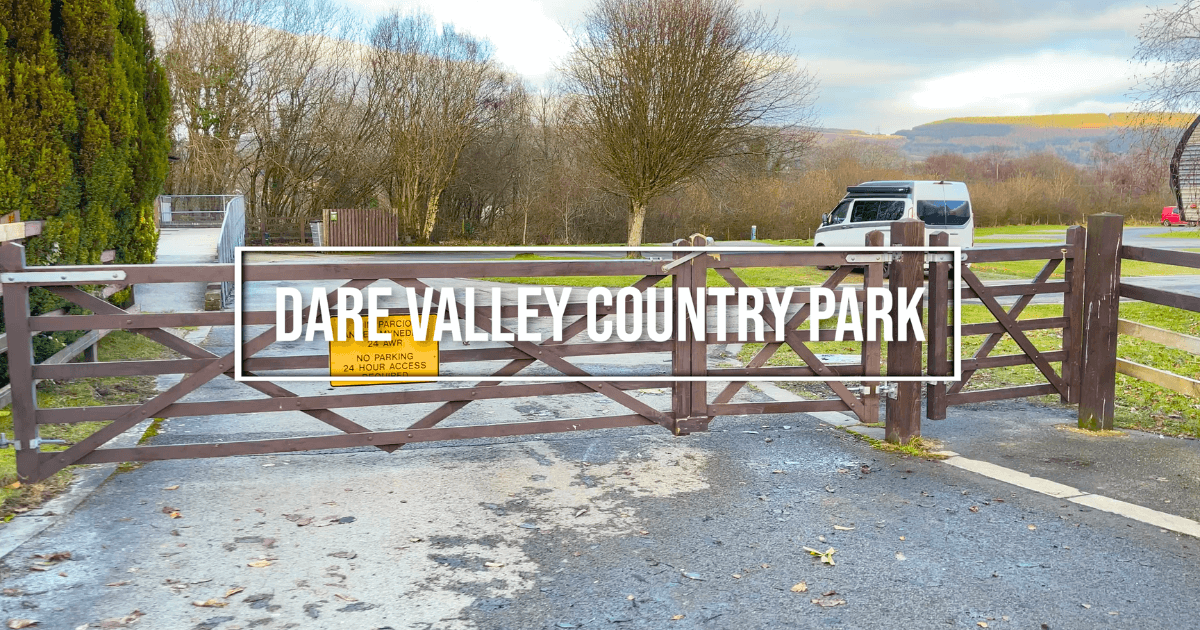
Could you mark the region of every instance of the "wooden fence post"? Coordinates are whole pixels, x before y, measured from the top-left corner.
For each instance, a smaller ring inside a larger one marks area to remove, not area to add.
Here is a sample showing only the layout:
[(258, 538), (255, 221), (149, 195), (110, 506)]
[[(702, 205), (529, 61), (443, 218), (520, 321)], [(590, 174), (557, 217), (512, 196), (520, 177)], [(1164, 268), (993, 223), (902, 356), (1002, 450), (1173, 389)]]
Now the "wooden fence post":
[[(708, 413), (707, 383), (702, 381), (691, 382), (689, 426), (695, 431), (705, 431), (712, 418)], [(707, 332), (701, 338), (697, 339), (689, 337), (690, 361), (689, 374), (693, 376), (707, 376)], [(688, 264), (690, 276), (690, 290), (694, 292), (697, 287), (707, 287), (708, 254), (703, 254), (692, 259)], [(694, 234), (691, 240), (691, 246), (703, 247), (708, 245), (708, 239), (704, 235)], [(707, 309), (707, 296), (704, 302), (696, 305), (698, 309)]]
[[(921, 384), (917, 382), (894, 382), (895, 394), (887, 399), (886, 408), (885, 435), (888, 441), (904, 443), (920, 435)], [(906, 299), (910, 301), (915, 291), (922, 288), (924, 283), (924, 257), (921, 252), (905, 251), (899, 261), (893, 261), (890, 266), (889, 282), (893, 304), (893, 313), (897, 313), (901, 306), (900, 288), (905, 288)], [(887, 371), (888, 376), (920, 376), (922, 372), (921, 350), (922, 343), (909, 334), (906, 341), (893, 341), (888, 343)], [(923, 246), (925, 223), (915, 219), (903, 219), (892, 223), (890, 245), (895, 246)], [(899, 337), (897, 321), (893, 331), (894, 339)]]
[[(36, 384), (32, 376), (34, 353), (29, 323), (30, 311), (28, 285), (10, 284), (5, 287), (3, 302), (5, 325), (8, 343), (8, 369), (12, 400), (12, 414), (18, 479), (24, 482), (39, 479), (39, 448), (33, 445), (39, 434), (35, 416), (36, 406)], [(25, 247), (8, 241), (0, 247), (0, 272), (22, 272), (25, 268)]]
[[(677, 331), (672, 350), (672, 374), (676, 376), (690, 376), (691, 365), (690, 332), (685, 328)], [(677, 426), (691, 416), (691, 383), (686, 381), (674, 381), (672, 385), (672, 416)], [(670, 290), (677, 296), (680, 289), (691, 291), (691, 264), (684, 263), (675, 269)], [(671, 243), (676, 247), (686, 247), (691, 242), (682, 238)], [(675, 251), (672, 258), (677, 260), (687, 255), (686, 251)]]
[(1120, 250), (1122, 242), (1123, 216), (1111, 213), (1089, 215), (1084, 270), (1083, 338), (1081, 355), (1080, 390), (1078, 417), (1078, 427), (1092, 430), (1112, 430), (1115, 413), (1115, 390), (1117, 331), (1119, 312)]
[(1080, 391), (1082, 370), (1080, 365), (1083, 339), (1084, 262), (1087, 230), (1082, 226), (1071, 226), (1066, 232), (1066, 248), (1073, 256), (1064, 260), (1067, 289), (1064, 293), (1064, 317), (1067, 321), (1063, 333), (1063, 343), (1064, 359), (1061, 364), (1062, 377), (1068, 388), (1068, 394), (1059, 398), (1065, 404), (1078, 404), (1080, 400)]
[[(950, 293), (949, 289), (951, 262), (934, 262), (929, 265), (927, 297), (928, 301), (928, 324), (929, 337), (927, 355), (927, 371), (930, 376), (951, 376), (952, 368), (947, 359)], [(947, 382), (927, 383), (926, 390), (926, 418), (933, 420), (939, 420), (947, 418)], [(949, 235), (945, 232), (936, 232), (929, 237), (930, 247), (944, 247), (949, 245)]]
[[(880, 382), (861, 382), (863, 389), (861, 397), (864, 411), (860, 421), (865, 424), (873, 424), (879, 422)], [(881, 342), (871, 343), (864, 340), (862, 344), (861, 358), (865, 377), (870, 376), (878, 376), (881, 372)], [(864, 274), (864, 291), (871, 288), (883, 288), (883, 265), (879, 263), (865, 265)], [(873, 230), (866, 235), (865, 245), (869, 247), (883, 247), (884, 243), (883, 231)], [(883, 324), (877, 322), (876, 331), (877, 339)]]

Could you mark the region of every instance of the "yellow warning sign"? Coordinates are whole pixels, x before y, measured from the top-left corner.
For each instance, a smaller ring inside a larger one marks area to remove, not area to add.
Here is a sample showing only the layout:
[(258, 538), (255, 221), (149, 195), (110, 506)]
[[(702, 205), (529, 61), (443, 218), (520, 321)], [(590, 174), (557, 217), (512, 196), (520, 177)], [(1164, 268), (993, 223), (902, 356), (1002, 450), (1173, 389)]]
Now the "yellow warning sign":
[[(362, 341), (353, 340), (353, 335), (347, 335), (347, 341), (336, 341), (340, 319), (335, 317), (331, 319), (335, 340), (329, 342), (330, 376), (368, 376), (372, 377), (393, 376), (437, 376), (439, 372), (439, 344), (434, 338), (435, 318), (430, 317), (425, 341), (416, 341), (413, 336), (410, 315), (398, 315), (379, 318), (377, 328), (378, 333), (391, 334), (391, 341), (367, 341), (365, 330)], [(346, 380), (330, 382), (332, 386), (379, 385), (383, 382)], [(418, 379), (393, 382), (408, 383), (430, 382)]]

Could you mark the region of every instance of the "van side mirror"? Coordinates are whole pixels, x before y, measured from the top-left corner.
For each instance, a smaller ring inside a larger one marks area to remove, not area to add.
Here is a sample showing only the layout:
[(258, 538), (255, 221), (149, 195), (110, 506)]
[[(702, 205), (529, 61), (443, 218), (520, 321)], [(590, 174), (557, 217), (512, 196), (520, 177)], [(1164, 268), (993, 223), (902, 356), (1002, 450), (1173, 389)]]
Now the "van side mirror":
[(826, 225), (830, 223), (831, 215), (830, 213), (826, 213), (821, 215), (822, 225)]

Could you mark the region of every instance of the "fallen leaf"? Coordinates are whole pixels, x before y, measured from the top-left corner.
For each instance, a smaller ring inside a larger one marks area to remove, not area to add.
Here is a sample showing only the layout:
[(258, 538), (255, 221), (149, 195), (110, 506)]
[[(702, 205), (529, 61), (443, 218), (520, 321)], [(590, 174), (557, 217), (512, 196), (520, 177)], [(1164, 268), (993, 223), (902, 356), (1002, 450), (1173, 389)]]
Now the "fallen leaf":
[(140, 611), (135, 609), (132, 613), (123, 617), (105, 619), (100, 622), (100, 628), (107, 629), (121, 628), (126, 627), (135, 622), (145, 614)]
[(768, 564), (764, 563), (760, 565), (762, 569), (767, 569), (771, 566)]
[(169, 514), (172, 512), (177, 511), (177, 508), (169, 506), (164, 506), (161, 510), (163, 514)]
[(834, 525), (834, 529), (836, 530), (845, 531), (851, 531), (855, 529), (854, 527), (846, 527), (842, 526)]
[(979, 507), (973, 505), (968, 508), (970, 512), (974, 513), (978, 513), (979, 511)]
[(235, 587), (230, 589), (224, 594), (223, 598), (228, 598), (240, 592), (244, 591), (244, 587)]
[(47, 563), (53, 563), (72, 559), (72, 554), (68, 551), (60, 551), (48, 554), (37, 554), (32, 557), (43, 559)]
[(17, 481), (4, 487), (7, 489), (17, 489), (21, 487), (21, 482)]
[(899, 540), (904, 541), (906, 540), (905, 536), (901, 536), (900, 535)]
[(313, 517), (306, 517), (308, 518), (303, 518), (296, 521), (295, 522), (298, 527), (303, 527), (308, 525), (312, 523), (314, 519)]
[(48, 570), (44, 567), (41, 567), (36, 565), (32, 565), (27, 568), (32, 571), (43, 572)]
[(247, 566), (256, 568), (260, 568), (264, 567), (271, 566), (272, 562), (264, 560), (259, 560), (261, 561), (250, 562)]
[(504, 563), (494, 562), (485, 562), (484, 565), (485, 567), (494, 568), (499, 568), (505, 566)]
[(681, 571), (682, 575), (692, 580), (701, 581), (705, 581), (700, 574), (692, 572), (685, 572)]
[(577, 518), (583, 515), (589, 511), (588, 508), (583, 508), (579, 510), (573, 515)]
[(163, 490), (170, 491), (176, 490), (181, 486), (177, 485), (174, 485), (163, 488)]
[(831, 547), (826, 551), (824, 553), (808, 547), (803, 547), (804, 550), (809, 552), (811, 556), (816, 556), (820, 558), (822, 562), (831, 566), (835, 566), (836, 564), (833, 559), (833, 555), (837, 550)]
[(898, 561), (904, 561), (907, 559), (905, 555), (901, 552), (896, 552), (895, 556)]
[(63, 572), (59, 572), (58, 575), (61, 577), (67, 577), (68, 574), (64, 571)]
[(1090, 609), (1092, 605), (1085, 603), (1081, 605), (1086, 609)]
[(130, 579), (122, 581), (108, 583), (104, 586), (113, 587), (117, 587), (127, 585), (131, 583)]
[(740, 574), (732, 574), (732, 577), (735, 579), (741, 579), (742, 575)]
[(350, 602), (354, 602), (358, 601), (357, 599), (352, 597), (340, 594), (335, 593), (335, 597), (336, 597), (344, 601)]
[(168, 514), (169, 517), (173, 519), (177, 519), (182, 517), (181, 513), (177, 511), (173, 511)]
[(410, 542), (413, 543), (421, 542), (423, 540), (420, 538), (410, 538)]
[(326, 554), (331, 557), (346, 559), (353, 559), (357, 557), (357, 553), (350, 551), (343, 551)]
[(812, 603), (822, 607), (833, 607), (846, 604), (846, 600), (836, 599), (812, 599), (811, 601)]
[(38, 621), (30, 619), (10, 619), (8, 622), (7, 627), (11, 629), (16, 629), (27, 628), (38, 624)]
[(219, 608), (227, 606), (229, 602), (224, 602), (214, 598), (203, 601), (193, 601), (191, 605), (198, 607)]
[(981, 627), (982, 628), (987, 628), (989, 627), (987, 623), (982, 621), (978, 622), (977, 621), (977, 626)]
[(685, 616), (684, 614), (678, 614), (673, 616), (670, 618), (673, 622), (674, 621), (682, 620)]
[(801, 593), (807, 591), (808, 589), (806, 582), (800, 582), (791, 587), (791, 592)]
[(1037, 527), (1035, 525), (1031, 524), (1027, 526), (1028, 528), (1028, 529), (1032, 531), (1037, 529)]

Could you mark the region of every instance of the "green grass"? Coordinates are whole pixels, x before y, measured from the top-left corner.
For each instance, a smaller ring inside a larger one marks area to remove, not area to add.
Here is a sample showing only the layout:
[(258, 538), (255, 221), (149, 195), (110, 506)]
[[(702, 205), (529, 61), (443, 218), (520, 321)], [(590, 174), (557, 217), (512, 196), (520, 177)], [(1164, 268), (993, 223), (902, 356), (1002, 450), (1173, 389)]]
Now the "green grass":
[(976, 227), (974, 236), (979, 237), (1029, 235), (1056, 234), (1065, 238), (1065, 230), (1071, 226), (1063, 225), (1018, 225), (1014, 226)]
[[(1044, 267), (1045, 261), (1030, 260), (1026, 261), (994, 262), (988, 263), (972, 263), (971, 270), (983, 279), (1032, 279)], [(1187, 271), (1177, 266), (1128, 260), (1123, 260), (1121, 266), (1122, 277), (1157, 276), (1178, 275)], [(1053, 279), (1063, 279), (1064, 266), (1060, 263), (1052, 276)]]
[[(1117, 422), (1119, 426), (1175, 435), (1200, 437), (1200, 401), (1149, 383), (1117, 374)], [(1200, 362), (1192, 354), (1122, 335), (1118, 339), (1118, 357), (1195, 379), (1200, 379)], [(1121, 304), (1121, 317), (1194, 336), (1200, 336), (1200, 314), (1147, 303), (1135, 302)], [(964, 391), (968, 391), (1044, 383), (1044, 378), (1033, 364), (977, 371), (972, 377)], [(1027, 331), (1027, 338), (1041, 351), (1062, 350), (1061, 329)], [(807, 344), (817, 354), (859, 354), (862, 345), (854, 341), (838, 342), (828, 341)], [(1024, 310), (1019, 320), (1062, 316), (1062, 305), (1031, 305)], [(995, 321), (982, 305), (963, 305), (962, 321), (965, 324)], [(800, 360), (786, 345), (770, 358), (767, 365), (777, 366), (800, 365)], [(1007, 334), (988, 356), (1022, 354), (1019, 347)], [(982, 336), (963, 337), (961, 350), (963, 359), (971, 357), (986, 338)], [(824, 396), (830, 392), (823, 383), (796, 383), (789, 385), (805, 393)], [(749, 361), (763, 344), (745, 344), (738, 358), (744, 363)], [(1040, 401), (1057, 405), (1058, 396), (1043, 396)], [(835, 322), (822, 321), (823, 327), (834, 328)], [(886, 360), (887, 349), (885, 343), (881, 352)], [(1052, 363), (1056, 370), (1062, 369), (1058, 363)]]
[(1194, 228), (1186, 229), (1173, 230), (1169, 232), (1149, 234), (1143, 236), (1154, 238), (1185, 238), (1200, 239), (1200, 229)]
[[(107, 377), (79, 379), (64, 381), (44, 381), (38, 385), (37, 393), (39, 408), (53, 408), (132, 404), (146, 400), (156, 394), (153, 376), (139, 377)], [(67, 486), (73, 476), (70, 468), (60, 471), (50, 478), (41, 482), (13, 487), (16, 480), (15, 450), (0, 448), (0, 520), (9, 521), (14, 514), (34, 508)], [(98, 352), (101, 361), (140, 360), (164, 358), (168, 353), (159, 345), (139, 335), (123, 331), (114, 331), (100, 341)], [(42, 445), (43, 452), (63, 450), (105, 426), (107, 422), (87, 422), (72, 424), (51, 424), (39, 426), (42, 439), (63, 439), (67, 445)], [(10, 407), (0, 410), (0, 431), (11, 437), (13, 433), (13, 422)]]
[(797, 246), (812, 247), (814, 242), (813, 239), (759, 239), (757, 242), (773, 245), (782, 246)]

